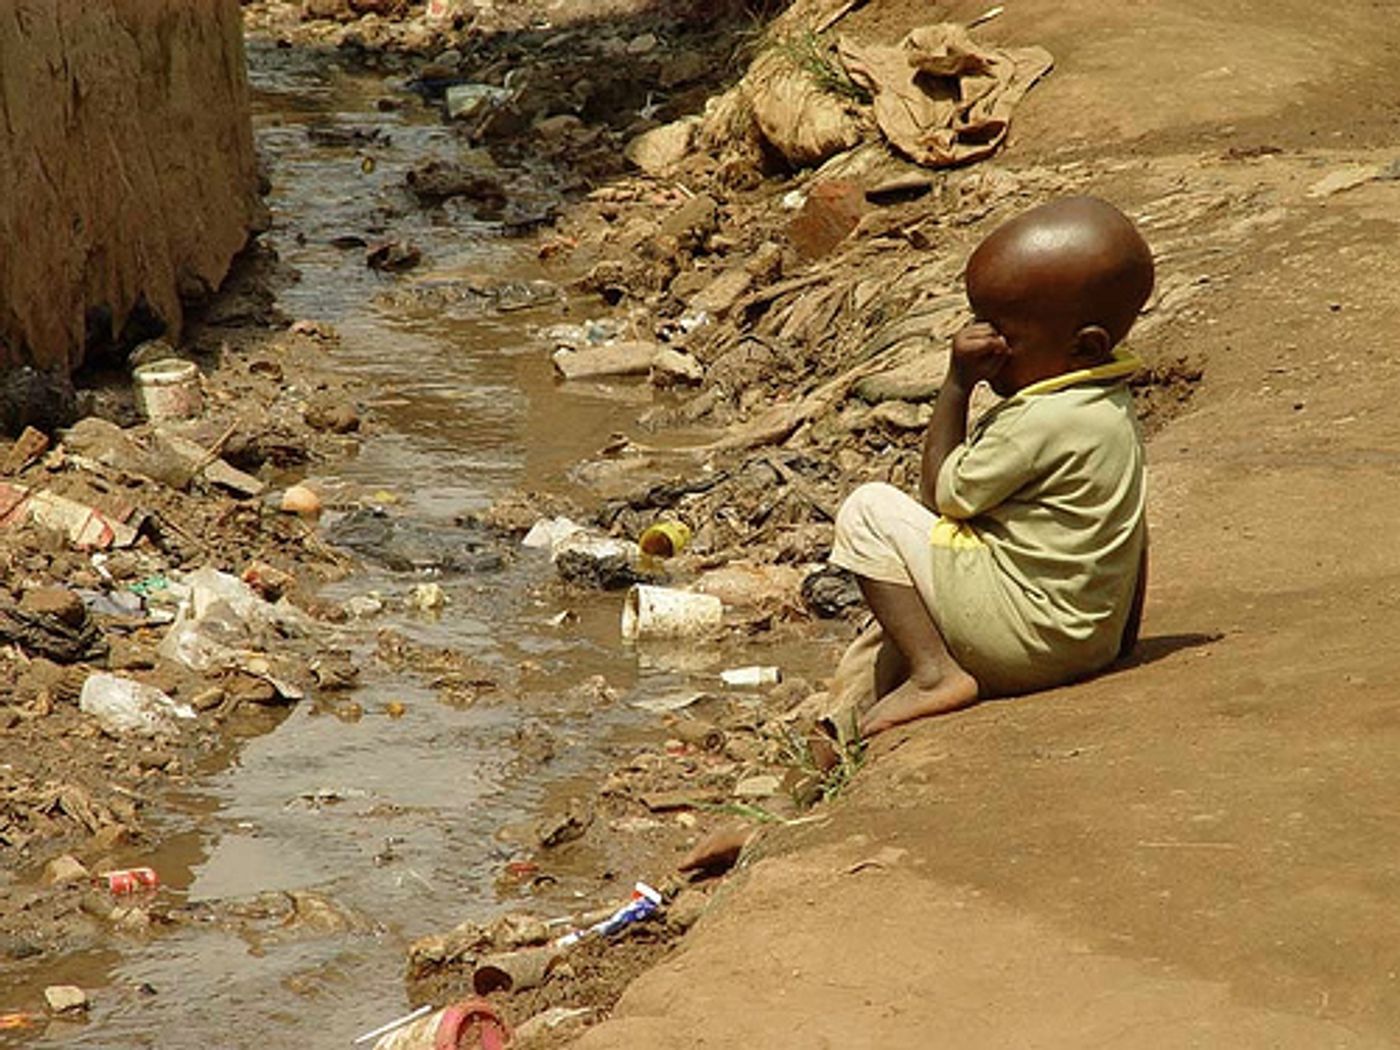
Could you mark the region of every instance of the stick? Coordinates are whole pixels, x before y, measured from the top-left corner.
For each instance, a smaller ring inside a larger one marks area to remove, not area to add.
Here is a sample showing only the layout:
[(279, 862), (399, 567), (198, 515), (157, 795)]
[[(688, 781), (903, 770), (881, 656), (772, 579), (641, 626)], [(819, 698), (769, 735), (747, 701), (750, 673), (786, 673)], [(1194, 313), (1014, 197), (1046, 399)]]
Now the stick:
[(237, 421), (231, 423), (207, 450), (194, 467), (193, 473), (198, 474), (220, 457), (223, 449), (234, 433), (237, 427)]
[(815, 30), (816, 34), (820, 35), (832, 27), (854, 10), (864, 5), (865, 0), (847, 0), (843, 4), (819, 23)]
[(378, 1027), (357, 1037), (352, 1041), (352, 1045), (358, 1045), (402, 1027), (432, 1011), (434, 1007), (430, 1004), (424, 1004), (410, 1013)]

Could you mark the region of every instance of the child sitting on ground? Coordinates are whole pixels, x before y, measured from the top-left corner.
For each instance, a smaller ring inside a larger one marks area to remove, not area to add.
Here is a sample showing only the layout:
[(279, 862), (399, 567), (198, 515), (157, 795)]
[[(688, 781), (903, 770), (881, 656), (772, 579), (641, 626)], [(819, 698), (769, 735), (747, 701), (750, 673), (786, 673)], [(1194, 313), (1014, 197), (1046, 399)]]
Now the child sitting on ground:
[[(838, 668), (836, 700), (859, 712), (859, 732), (867, 736), (901, 723), (966, 707), (981, 698), (1047, 689), (1095, 672), (1135, 646), (1146, 576), (1144, 448), (1125, 380), (1139, 365), (1119, 348), (1152, 289), (1155, 270), (1149, 248), (1128, 218), (1105, 201), (1077, 196), (1038, 206), (996, 229), (971, 255), (966, 269), (966, 290), (975, 319), (953, 337), (949, 366), (923, 446), (919, 502), (886, 483), (865, 484), (852, 493), (838, 513), (832, 562), (854, 573), (879, 626), (856, 641)], [(971, 390), (983, 380), (1004, 399), (968, 431), (967, 419)]]

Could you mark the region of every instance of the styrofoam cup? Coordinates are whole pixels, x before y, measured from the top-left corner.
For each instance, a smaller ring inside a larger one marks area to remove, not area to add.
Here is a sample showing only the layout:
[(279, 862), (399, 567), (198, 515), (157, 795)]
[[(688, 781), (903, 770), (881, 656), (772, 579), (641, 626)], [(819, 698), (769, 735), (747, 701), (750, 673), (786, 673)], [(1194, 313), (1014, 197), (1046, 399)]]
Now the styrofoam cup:
[(198, 371), (193, 362), (177, 358), (167, 358), (139, 366), (132, 373), (135, 386), (135, 398), (138, 408), (147, 419), (153, 422), (184, 419), (199, 415), (202, 408), (202, 401)]
[(647, 585), (635, 585), (627, 591), (622, 614), (622, 636), (631, 640), (652, 637), (683, 637), (701, 634), (718, 628), (722, 623), (723, 605), (719, 598), (694, 592)]

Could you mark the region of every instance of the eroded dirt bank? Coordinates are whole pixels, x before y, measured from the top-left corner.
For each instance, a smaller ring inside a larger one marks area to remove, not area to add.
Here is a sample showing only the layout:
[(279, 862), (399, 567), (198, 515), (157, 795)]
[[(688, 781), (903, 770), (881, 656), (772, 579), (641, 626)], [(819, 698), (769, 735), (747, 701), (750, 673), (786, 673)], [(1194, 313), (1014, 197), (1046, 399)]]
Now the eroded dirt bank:
[(7, 391), (0, 403), (0, 419), (8, 429), (30, 422), (72, 422), (71, 374), (94, 352), (163, 326), (178, 338), (185, 299), (205, 297), (222, 283), (231, 261), (262, 217), (250, 124), (239, 5), (233, 0), (197, 2), (12, 4), (0, 17), (0, 142), (0, 232), (11, 247), (0, 259), (0, 347)]

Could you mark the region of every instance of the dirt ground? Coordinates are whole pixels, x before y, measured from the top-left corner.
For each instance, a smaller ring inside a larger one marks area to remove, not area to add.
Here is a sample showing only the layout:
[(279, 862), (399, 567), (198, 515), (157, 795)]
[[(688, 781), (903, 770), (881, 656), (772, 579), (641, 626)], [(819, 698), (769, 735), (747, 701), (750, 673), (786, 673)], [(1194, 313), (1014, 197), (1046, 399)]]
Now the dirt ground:
[[(996, 222), (1048, 196), (1085, 191), (1109, 197), (1135, 217), (1158, 256), (1158, 288), (1132, 340), (1150, 368), (1136, 389), (1149, 432), (1153, 571), (1142, 643), (1129, 664), (1069, 689), (997, 703), (883, 735), (850, 783), (813, 784), (788, 732), (808, 686), (789, 681), (754, 707), (713, 700), (661, 719), (665, 739), (644, 741), (602, 782), (546, 806), (520, 877), (538, 871), (552, 833), (601, 865), (618, 838), (665, 870), (701, 832), (739, 814), (762, 828), (733, 875), (692, 886), (671, 878), (673, 920), (638, 930), (614, 954), (592, 948), (530, 995), (502, 1000), (513, 1021), (548, 1007), (590, 1007), (580, 1048), (628, 1047), (997, 1046), (1387, 1046), (1400, 1026), (1394, 907), (1400, 854), (1385, 835), (1400, 719), (1387, 686), (1395, 662), (1381, 639), (1400, 622), (1400, 563), (1387, 529), (1400, 505), (1391, 488), (1400, 368), (1375, 346), (1396, 319), (1397, 108), (1392, 96), (1400, 32), (1380, 2), (1324, 13), (1305, 3), (1020, 1), (977, 31), (991, 44), (1046, 46), (1057, 64), (1018, 107), (1007, 147), (992, 160), (933, 179), (913, 196), (866, 207), (852, 235), (813, 260), (793, 250), (787, 194), (842, 177), (868, 188), (909, 171), (872, 138), (822, 175), (780, 164), (741, 135), (703, 143), (667, 174), (639, 175), (621, 157), (635, 134), (701, 111), (762, 48), (761, 21), (741, 32), (683, 23), (647, 4), (610, 5), (606, 12), (479, 3), (450, 30), (357, 15), (303, 19), (300, 4), (248, 4), (249, 30), (345, 54), (421, 83), (477, 76), (497, 84), (522, 63), (547, 74), (463, 137), (491, 151), (487, 178), (469, 183), (508, 235), (526, 237), (570, 298), (570, 323), (603, 316), (630, 339), (659, 341), (681, 359), (650, 375), (666, 391), (643, 411), (620, 413), (617, 438), (554, 481), (596, 528), (626, 539), (666, 517), (690, 523), (695, 543), (667, 572), (683, 583), (738, 565), (762, 583), (728, 620), (726, 651), (808, 637), (818, 616), (858, 617), (845, 591), (814, 601), (810, 574), (829, 549), (832, 509), (861, 480), (911, 481), (932, 391), (923, 377), (963, 313), (958, 274), (969, 249)], [(92, 862), (135, 821), (132, 792), (218, 748), (210, 733), (182, 753), (128, 754), (76, 725), (60, 680), (18, 695), (6, 738), (50, 754), (73, 751), (105, 813), (42, 794), (39, 773), (5, 766), (20, 801), (7, 847), (28, 870), (0, 899), (30, 923), (20, 948), (54, 941), (32, 916), (75, 911), (78, 893), (29, 896), (39, 860), (86, 836)], [(480, 931), (457, 928), (414, 945), (409, 998), (431, 1002), (468, 986)], [(935, 17), (969, 21), (986, 5), (871, 0), (842, 14), (835, 32), (886, 44)], [(263, 367), (237, 366), (270, 406), (306, 418), (276, 387), (318, 337), (303, 331)], [(492, 522), (520, 532), (547, 503), (532, 494), (497, 506)], [(228, 540), (233, 571), (268, 545), (256, 515)], [(279, 532), (273, 545), (287, 568), (338, 568)], [(558, 202), (543, 213), (510, 209), (544, 183)], [(298, 431), (322, 463), (348, 450)], [(62, 579), (74, 570), (59, 553), (33, 571)], [(568, 1025), (529, 1044), (559, 1046), (577, 1029)], [(162, 682), (180, 700), (207, 683)], [(739, 272), (743, 289), (726, 299), (715, 288)], [(796, 4), (810, 18), (844, 6)], [(109, 767), (128, 779), (103, 788)]]
[[(1020, 110), (1006, 169), (1069, 159), (1077, 184), (1121, 202), (1139, 218), (1160, 258), (1161, 288), (1196, 287), (1191, 306), (1136, 337), (1151, 362), (1187, 357), (1205, 370), (1187, 409), (1154, 435), (1151, 451), (1153, 574), (1143, 641), (1132, 665), (1066, 690), (990, 705), (888, 735), (824, 825), (771, 835), (673, 959), (637, 982), (580, 1047), (849, 1046), (1388, 1046), (1399, 1029), (1395, 849), (1384, 829), (1395, 778), (1394, 658), (1381, 640), (1396, 628), (1397, 560), (1392, 540), (1396, 370), (1382, 346), (1397, 317), (1393, 294), (1396, 183), (1380, 181), (1328, 196), (1318, 182), (1344, 165), (1393, 161), (1396, 115), (1383, 87), (1395, 76), (1395, 27), (1381, 6), (1357, 5), (1321, 20), (1309, 5), (1180, 3), (1110, 7), (1093, 3), (1011, 5), (988, 33), (1050, 47), (1058, 68)], [(910, 11), (876, 3), (893, 26)]]

